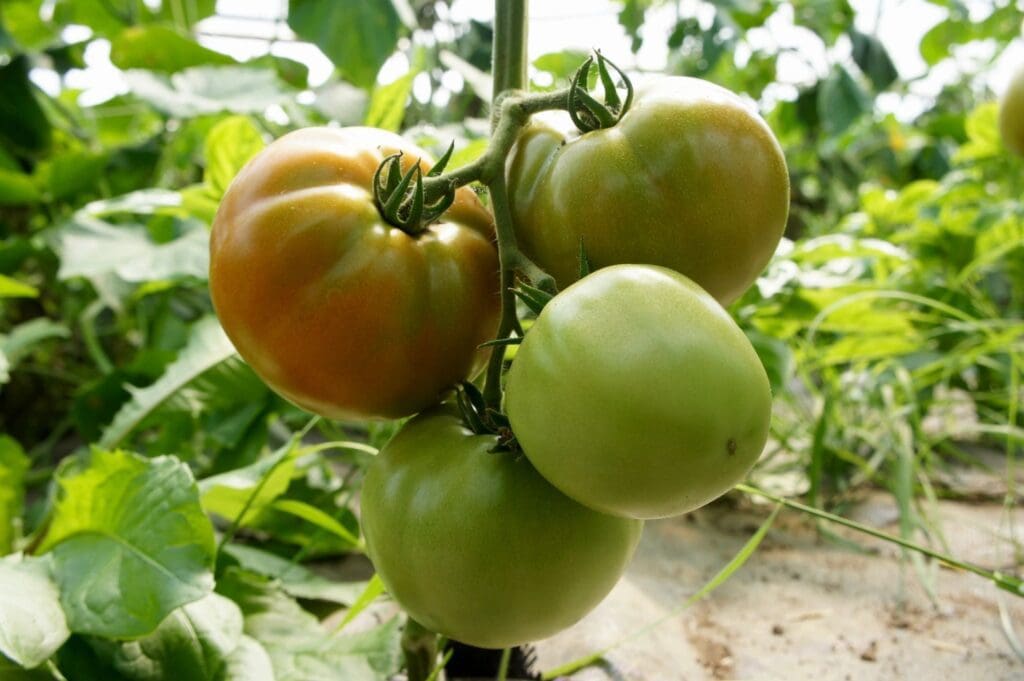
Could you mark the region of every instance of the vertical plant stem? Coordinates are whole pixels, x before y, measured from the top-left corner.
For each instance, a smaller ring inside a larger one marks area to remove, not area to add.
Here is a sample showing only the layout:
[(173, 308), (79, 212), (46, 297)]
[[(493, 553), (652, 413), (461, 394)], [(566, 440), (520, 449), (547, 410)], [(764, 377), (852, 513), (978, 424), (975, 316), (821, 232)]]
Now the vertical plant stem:
[(525, 88), (527, 72), (527, 31), (528, 17), (527, 0), (495, 0), (495, 29), (493, 47), (493, 84), (492, 103), (498, 99), (499, 95), (507, 90), (519, 90)]
[(401, 641), (402, 648), (408, 681), (424, 681), (429, 678), (435, 668), (437, 660), (437, 635), (429, 630), (411, 617), (408, 617)]
[[(517, 262), (515, 256), (516, 251), (515, 238), (505, 178), (501, 173), (488, 184), (495, 220), (499, 255), (501, 295), (501, 314), (497, 338), (502, 339), (508, 337), (517, 323), (517, 316), (515, 298), (512, 290)], [(501, 396), (501, 375), (506, 346), (499, 345), (493, 347), (487, 370), (483, 395), (488, 406), (496, 409), (500, 408)]]
[[(528, 21), (526, 0), (495, 0), (495, 29), (493, 49), (494, 83), (492, 106), (497, 113), (500, 107), (495, 105), (506, 90), (522, 89), (526, 82), (527, 29)], [(507, 338), (518, 324), (514, 294), (511, 290), (514, 284), (515, 270), (518, 264), (516, 242), (502, 160), (502, 167), (489, 178), (487, 183), (494, 215), (500, 268), (501, 314), (497, 339)], [(505, 351), (504, 346), (498, 345), (493, 348), (487, 371), (483, 393), (487, 406), (500, 410), (501, 396), (501, 376)], [(500, 120), (495, 115), (494, 126)]]

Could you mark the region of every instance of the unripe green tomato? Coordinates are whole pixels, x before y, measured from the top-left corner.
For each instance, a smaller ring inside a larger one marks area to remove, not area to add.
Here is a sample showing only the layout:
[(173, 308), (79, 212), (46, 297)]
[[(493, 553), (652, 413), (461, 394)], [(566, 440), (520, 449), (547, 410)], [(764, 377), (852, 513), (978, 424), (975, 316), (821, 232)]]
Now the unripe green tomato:
[(564, 112), (534, 118), (522, 133), (507, 164), (511, 206), (520, 248), (564, 287), (578, 279), (580, 241), (593, 268), (624, 263), (647, 263), (673, 268), (697, 282), (724, 305), (740, 297), (762, 271), (778, 246), (787, 220), (790, 194), (787, 166), (781, 147), (766, 123), (735, 94), (709, 82), (694, 78), (660, 77), (638, 86), (633, 104), (616, 126), (579, 135)]
[(1001, 101), (999, 120), (1002, 139), (1005, 146), (1017, 154), (1024, 157), (1024, 66), (1021, 66), (1015, 73)]
[(768, 377), (752, 345), (728, 314), (706, 291), (675, 271), (655, 266), (619, 265), (596, 271), (558, 294), (545, 307), (519, 347), (507, 378), (506, 411), (521, 448), (542, 476), (567, 495), (590, 508), (623, 517), (656, 518), (689, 512), (720, 496), (743, 479), (764, 449), (771, 416), (771, 395)]
[(607, 595), (627, 566), (640, 537), (643, 523), (598, 513), (576, 503), (548, 484), (522, 455), (490, 452), (498, 439), (493, 435), (474, 435), (448, 407), (438, 407), (415, 417), (384, 447), (368, 469), (362, 492), (361, 521), (369, 555), (388, 591), (409, 614), (427, 628), (464, 643), (486, 648), (504, 648), (548, 637), (578, 621)]

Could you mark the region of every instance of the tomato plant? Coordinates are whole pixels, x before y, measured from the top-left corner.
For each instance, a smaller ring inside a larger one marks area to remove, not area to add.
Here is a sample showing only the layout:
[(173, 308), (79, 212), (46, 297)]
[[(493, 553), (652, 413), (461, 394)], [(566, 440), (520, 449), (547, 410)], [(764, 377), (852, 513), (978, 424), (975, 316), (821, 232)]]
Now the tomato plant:
[(482, 647), (499, 648), (545, 638), (576, 622), (602, 600), (623, 572), (641, 535), (642, 523), (594, 512), (567, 498), (541, 477), (524, 457), (492, 452), (498, 440), (494, 435), (476, 435), (465, 427), (455, 411), (439, 408), (415, 417), (384, 447), (367, 472), (362, 495), (362, 522), (369, 554), (390, 594), (420, 623), (451, 638)]
[(694, 78), (660, 77), (638, 87), (631, 106), (614, 127), (578, 134), (563, 112), (530, 124), (520, 138), (507, 165), (513, 215), (521, 249), (564, 287), (576, 280), (581, 242), (592, 266), (601, 267), (618, 263), (648, 263), (669, 267), (687, 275), (726, 305), (744, 292), (767, 264), (782, 236), (788, 214), (789, 186), (786, 162), (778, 142), (764, 121), (734, 94), (714, 84)]
[(238, 174), (220, 205), (211, 236), (210, 290), (219, 319), (243, 358), (276, 391), (306, 409), (333, 418), (401, 417), (436, 403), (441, 393), (479, 368), (486, 354), (477, 347), (494, 334), (498, 315), (497, 261), (490, 215), (468, 188), (460, 189), (442, 221), (428, 226), (421, 234), (409, 234), (383, 221), (371, 193), (375, 172), (385, 156), (401, 151), (406, 169), (428, 155), (396, 135), (372, 128), (311, 128), (290, 133), (267, 147)]
[(590, 508), (627, 517), (653, 518), (685, 513), (713, 500), (741, 480), (759, 456), (766, 441), (771, 413), (771, 393), (766, 373), (750, 342), (718, 303), (689, 279), (669, 269), (650, 266), (620, 265), (599, 270), (566, 289), (548, 303), (520, 346), (507, 379), (506, 406), (512, 426), (525, 454), (544, 477), (569, 496)]
[(1001, 101), (1000, 112), (1000, 130), (1004, 145), (1011, 150), (1019, 155), (1024, 156), (1024, 66), (1020, 66), (1015, 72)]

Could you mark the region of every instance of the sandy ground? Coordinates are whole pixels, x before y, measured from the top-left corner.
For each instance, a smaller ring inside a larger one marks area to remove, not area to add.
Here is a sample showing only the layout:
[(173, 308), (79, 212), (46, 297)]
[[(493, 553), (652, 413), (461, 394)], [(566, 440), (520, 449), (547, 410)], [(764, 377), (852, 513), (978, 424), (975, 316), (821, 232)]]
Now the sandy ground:
[[(1024, 663), (1014, 653), (1003, 632), (997, 601), (1001, 599), (1020, 637), (1024, 638), (1024, 599), (1005, 594), (981, 577), (933, 565), (924, 571), (935, 587), (933, 602), (911, 561), (903, 559), (898, 548), (843, 531), (872, 553), (864, 553), (819, 537), (806, 516), (784, 510), (757, 552), (731, 579), (702, 601), (640, 635), (617, 644), (607, 655), (608, 665), (577, 672), (573, 681), (632, 680), (768, 679), (772, 680), (953, 679), (959, 681), (1024, 679)], [(634, 562), (610, 596), (578, 625), (537, 646), (540, 667), (543, 671), (613, 644), (674, 611), (732, 558), (767, 515), (767, 508), (739, 509), (718, 504), (685, 517), (648, 523)], [(942, 501), (932, 513), (952, 555), (1007, 572), (1021, 569), (1008, 538), (1010, 516), (999, 504)], [(858, 520), (896, 533), (897, 512), (890, 496), (877, 492), (846, 513)], [(1017, 542), (1024, 540), (1024, 511), (1014, 511)]]

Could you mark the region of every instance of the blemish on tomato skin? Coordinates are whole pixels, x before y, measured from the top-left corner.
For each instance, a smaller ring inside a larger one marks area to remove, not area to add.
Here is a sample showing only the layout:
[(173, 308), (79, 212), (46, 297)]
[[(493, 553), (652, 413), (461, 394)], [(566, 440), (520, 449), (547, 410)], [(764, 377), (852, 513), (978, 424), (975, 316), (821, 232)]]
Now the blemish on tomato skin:
[(727, 442), (726, 447), (727, 452), (730, 456), (735, 454), (737, 450), (738, 446), (736, 441), (734, 438), (730, 438)]

